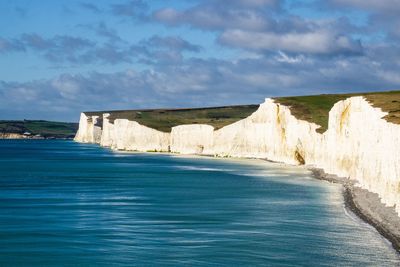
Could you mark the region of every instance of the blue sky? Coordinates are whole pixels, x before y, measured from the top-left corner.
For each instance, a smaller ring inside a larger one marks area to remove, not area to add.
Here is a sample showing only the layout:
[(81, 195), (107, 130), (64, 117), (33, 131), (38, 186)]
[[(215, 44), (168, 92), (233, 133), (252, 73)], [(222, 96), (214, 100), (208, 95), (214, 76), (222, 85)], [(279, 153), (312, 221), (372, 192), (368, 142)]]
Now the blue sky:
[(1, 0), (0, 8), (0, 119), (40, 119), (76, 121), (83, 110), (99, 110), (167, 107), (191, 107), (254, 103), (261, 103), (265, 97), (276, 96), (400, 89), (400, 0), (229, 0), (151, 0), (97, 0)]

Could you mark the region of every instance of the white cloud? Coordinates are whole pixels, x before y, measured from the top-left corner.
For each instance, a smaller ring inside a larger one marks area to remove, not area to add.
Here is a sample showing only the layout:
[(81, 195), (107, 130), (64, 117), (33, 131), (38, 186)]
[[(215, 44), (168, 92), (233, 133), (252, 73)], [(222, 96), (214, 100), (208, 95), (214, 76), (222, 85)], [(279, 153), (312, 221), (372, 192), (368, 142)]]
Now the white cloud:
[(79, 84), (72, 76), (68, 75), (63, 75), (51, 81), (51, 85), (59, 92), (61, 96), (67, 99), (74, 99), (78, 97), (79, 97), (80, 86)]
[(303, 55), (293, 56), (289, 56), (285, 53), (281, 51), (278, 51), (278, 56), (275, 57), (275, 59), (279, 62), (283, 62), (293, 64), (297, 63), (301, 63), (301, 62), (305, 61), (305, 57)]
[(336, 36), (327, 31), (321, 30), (313, 32), (297, 33), (290, 33), (278, 34), (270, 32), (251, 32), (240, 30), (227, 30), (220, 37), (220, 42), (226, 45), (248, 49), (263, 51), (264, 50), (279, 50), (288, 52), (318, 54), (343, 53), (360, 53), (362, 49), (361, 44), (344, 36)]

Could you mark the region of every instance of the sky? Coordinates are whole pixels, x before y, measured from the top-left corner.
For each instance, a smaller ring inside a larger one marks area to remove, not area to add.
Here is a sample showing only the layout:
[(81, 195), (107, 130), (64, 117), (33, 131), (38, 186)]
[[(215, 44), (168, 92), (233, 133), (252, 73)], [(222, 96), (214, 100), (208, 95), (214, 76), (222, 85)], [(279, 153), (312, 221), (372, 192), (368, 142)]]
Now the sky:
[(169, 0), (0, 0), (0, 119), (40, 119), (78, 122), (80, 111), (158, 108), (195, 107), (262, 103), (265, 97), (392, 90), (400, 89), (400, 0)]

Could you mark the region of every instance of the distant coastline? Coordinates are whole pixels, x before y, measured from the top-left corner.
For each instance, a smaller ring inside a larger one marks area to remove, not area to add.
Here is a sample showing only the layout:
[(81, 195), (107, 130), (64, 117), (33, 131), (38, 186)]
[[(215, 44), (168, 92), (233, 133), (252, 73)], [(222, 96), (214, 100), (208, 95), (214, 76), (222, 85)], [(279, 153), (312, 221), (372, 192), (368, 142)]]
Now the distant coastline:
[(66, 137), (52, 136), (48, 136), (44, 137), (39, 135), (27, 135), (16, 133), (0, 133), (0, 139), (12, 139), (19, 140), (17, 139), (22, 139), (44, 140), (56, 140), (54, 139), (63, 140), (73, 140), (73, 137)]
[(0, 139), (45, 139), (45, 138), (41, 136), (23, 135), (25, 134), (15, 133), (0, 133)]
[(73, 139), (78, 127), (78, 123), (60, 122), (40, 120), (0, 120), (0, 139)]

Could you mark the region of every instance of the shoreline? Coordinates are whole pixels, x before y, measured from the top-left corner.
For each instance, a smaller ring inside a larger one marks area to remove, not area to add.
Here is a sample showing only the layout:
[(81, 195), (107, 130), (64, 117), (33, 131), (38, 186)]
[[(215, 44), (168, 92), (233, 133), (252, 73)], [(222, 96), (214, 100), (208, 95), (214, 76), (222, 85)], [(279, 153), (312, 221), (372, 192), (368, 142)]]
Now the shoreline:
[(376, 229), (378, 233), (390, 242), (392, 247), (396, 250), (397, 253), (400, 253), (400, 220), (394, 208), (385, 206), (380, 200), (379, 196), (375, 193), (370, 192), (355, 185), (355, 182), (338, 176), (325, 173), (324, 170), (312, 167), (308, 169), (312, 172), (312, 176), (316, 179), (343, 185), (343, 194), (345, 207), (356, 215), (356, 216)]

